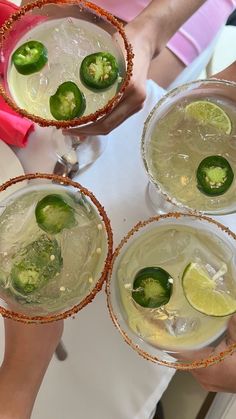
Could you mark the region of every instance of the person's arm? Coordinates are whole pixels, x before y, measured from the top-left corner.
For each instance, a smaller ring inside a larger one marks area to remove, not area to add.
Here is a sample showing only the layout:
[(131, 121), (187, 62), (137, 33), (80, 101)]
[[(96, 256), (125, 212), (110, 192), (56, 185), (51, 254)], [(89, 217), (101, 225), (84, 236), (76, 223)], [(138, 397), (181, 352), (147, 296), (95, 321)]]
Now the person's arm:
[(139, 33), (144, 39), (150, 49), (150, 57), (151, 59), (158, 55), (165, 46), (168, 41), (188, 18), (207, 0), (193, 0), (189, 1), (183, 0), (152, 0), (148, 6), (128, 25), (129, 31), (132, 29), (135, 35)]
[(107, 134), (119, 125), (131, 115), (142, 109), (146, 96), (146, 82), (149, 69), (152, 59), (159, 54), (165, 46), (167, 42), (177, 30), (206, 0), (193, 0), (189, 1), (183, 0), (152, 0), (148, 6), (131, 22), (125, 26), (125, 30), (129, 41), (132, 45), (134, 54), (134, 59), (133, 76), (122, 100), (118, 106), (113, 110), (111, 114), (102, 121), (92, 124), (88, 127), (64, 131), (68, 134), (78, 135), (83, 134), (88, 135)]
[[(200, 385), (206, 390), (210, 392), (223, 392), (236, 393), (236, 351), (230, 356), (226, 357), (224, 360), (217, 364), (211, 366), (207, 368), (202, 368), (195, 370), (191, 371), (191, 373)], [(236, 314), (231, 319), (229, 323), (227, 340), (221, 343), (217, 349), (217, 353), (222, 352), (226, 349), (228, 344), (236, 344)]]
[(4, 359), (0, 371), (0, 419), (28, 419), (30, 418), (34, 403), (40, 386), (52, 356), (60, 340), (63, 329), (63, 322), (59, 321), (54, 323), (46, 324), (24, 324), (11, 320), (4, 319), (5, 331), (5, 350)]
[(236, 82), (236, 61), (233, 62), (233, 63), (224, 69), (220, 72), (216, 74), (215, 73), (212, 77), (225, 80)]

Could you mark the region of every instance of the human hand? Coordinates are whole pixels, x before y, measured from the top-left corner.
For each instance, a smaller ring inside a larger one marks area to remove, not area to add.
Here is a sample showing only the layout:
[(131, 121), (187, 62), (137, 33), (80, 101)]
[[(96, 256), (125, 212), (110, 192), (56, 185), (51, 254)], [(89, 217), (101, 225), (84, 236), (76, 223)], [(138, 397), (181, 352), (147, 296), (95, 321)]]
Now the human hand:
[[(206, 368), (202, 368), (190, 371), (193, 376), (204, 389), (210, 392), (223, 392), (236, 393), (236, 351), (231, 355), (230, 355), (220, 362), (216, 364), (210, 366)], [(228, 333), (226, 341), (221, 342), (219, 346), (216, 349), (217, 353), (224, 352), (230, 344), (236, 344), (236, 314), (230, 320), (228, 327)]]
[[(132, 115), (142, 109), (146, 96), (146, 81), (149, 68), (152, 59), (153, 53), (152, 47), (149, 40), (148, 33), (145, 37), (145, 31), (140, 28), (144, 25), (137, 19), (126, 25), (125, 30), (127, 37), (133, 48), (134, 57), (133, 64), (133, 73), (128, 86), (120, 102), (109, 115), (87, 127), (81, 127), (68, 129), (62, 132), (66, 135), (106, 135), (115, 128)], [(123, 42), (120, 35), (116, 33), (115, 37), (121, 48), (123, 49)]]
[(236, 82), (236, 61), (221, 71), (211, 76), (214, 78), (222, 79), (230, 81)]

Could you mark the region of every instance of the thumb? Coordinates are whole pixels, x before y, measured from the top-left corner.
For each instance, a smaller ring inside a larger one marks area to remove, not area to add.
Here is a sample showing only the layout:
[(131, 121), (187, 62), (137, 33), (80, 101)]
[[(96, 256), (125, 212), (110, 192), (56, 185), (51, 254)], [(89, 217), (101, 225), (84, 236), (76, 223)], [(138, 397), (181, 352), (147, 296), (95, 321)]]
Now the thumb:
[(222, 79), (236, 82), (236, 77), (235, 70), (236, 62), (234, 62), (234, 63), (230, 65), (221, 71), (217, 73), (210, 76), (218, 79)]
[(236, 314), (233, 316), (232, 316), (228, 324), (228, 328), (227, 332), (226, 341), (228, 345), (236, 344)]

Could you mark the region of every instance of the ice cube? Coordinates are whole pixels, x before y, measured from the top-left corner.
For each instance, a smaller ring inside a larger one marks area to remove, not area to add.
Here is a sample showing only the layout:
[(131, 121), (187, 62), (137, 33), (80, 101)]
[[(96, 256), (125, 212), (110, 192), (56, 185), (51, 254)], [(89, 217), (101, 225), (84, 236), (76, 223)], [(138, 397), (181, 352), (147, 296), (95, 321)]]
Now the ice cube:
[(225, 143), (228, 142), (228, 136), (227, 136), (223, 134), (217, 134), (213, 132), (204, 131), (203, 127), (198, 126), (195, 131), (194, 135), (195, 139), (195, 141), (190, 141), (189, 140), (188, 145), (192, 151), (194, 151), (199, 154), (205, 155), (207, 153), (212, 153), (212, 150), (214, 150), (214, 154), (221, 154), (221, 153)]
[(206, 244), (206, 246), (201, 242), (200, 246), (199, 247), (199, 243), (193, 251), (189, 256), (190, 258), (190, 262), (196, 262), (200, 264), (206, 268), (207, 270), (207, 265), (209, 265), (208, 270), (210, 266), (214, 271), (213, 275), (225, 264), (229, 263), (233, 256), (232, 252), (230, 248), (222, 247), (221, 249), (222, 251), (220, 255), (216, 245), (215, 248), (209, 243), (209, 248)]
[(173, 336), (179, 336), (194, 332), (199, 328), (200, 324), (200, 320), (197, 318), (187, 318), (175, 316), (173, 319), (168, 319), (165, 321), (165, 325), (168, 332)]
[(45, 93), (47, 89), (49, 83), (49, 79), (48, 78), (45, 74), (41, 73), (39, 74), (35, 74), (29, 77), (27, 81), (27, 86), (30, 97), (33, 101), (39, 101)]
[(204, 233), (204, 236), (201, 235), (201, 240), (196, 237), (193, 242), (192, 248), (189, 249), (189, 262), (195, 262), (204, 268), (209, 275), (215, 283), (217, 290), (225, 292), (230, 289), (234, 288), (232, 278), (232, 274), (229, 269), (233, 257), (233, 253), (232, 249), (217, 236), (214, 236), (214, 242), (213, 242), (211, 233)]
[(148, 256), (150, 261), (153, 259), (152, 263), (157, 264), (162, 264), (168, 262), (172, 262), (177, 259), (185, 252), (189, 245), (191, 240), (191, 236), (188, 232), (184, 232), (173, 229), (175, 228), (170, 228), (169, 231), (159, 235), (158, 232), (153, 239), (156, 243), (156, 241), (160, 242), (160, 246), (153, 245), (153, 247), (150, 242), (148, 253), (149, 252)]
[(25, 237), (34, 237), (36, 233), (37, 228), (36, 224), (31, 221), (34, 219), (34, 206), (32, 205), (27, 208), (23, 206), (18, 205), (17, 210), (14, 215), (8, 214), (7, 218), (0, 225), (1, 228), (0, 233), (1, 237), (0, 238), (0, 248), (7, 252), (11, 250), (17, 243), (24, 242)]

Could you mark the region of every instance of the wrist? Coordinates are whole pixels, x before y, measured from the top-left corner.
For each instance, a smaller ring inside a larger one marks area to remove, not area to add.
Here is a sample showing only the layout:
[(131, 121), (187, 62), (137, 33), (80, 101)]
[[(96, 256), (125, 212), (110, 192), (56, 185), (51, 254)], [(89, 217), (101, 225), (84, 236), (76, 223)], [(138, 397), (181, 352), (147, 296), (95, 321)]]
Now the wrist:
[(126, 33), (129, 40), (135, 51), (139, 51), (146, 56), (148, 61), (151, 61), (155, 56), (159, 54), (162, 48), (162, 44), (160, 39), (156, 36), (157, 32), (157, 28), (156, 26), (155, 19), (145, 14), (141, 14), (135, 18), (132, 22), (128, 23), (125, 28)]
[(141, 42), (142, 47), (144, 44), (149, 55), (151, 60), (157, 56), (165, 47), (167, 43), (173, 34), (171, 24), (167, 24), (168, 20), (166, 14), (167, 12), (160, 9), (159, 13), (153, 13), (153, 10), (150, 8), (146, 8), (143, 12), (136, 17), (132, 22), (127, 25), (130, 31), (132, 30), (134, 34), (134, 37), (138, 37)]
[(151, 0), (149, 5), (131, 22), (139, 26), (139, 30), (146, 36), (149, 42), (152, 58), (155, 58), (164, 48), (169, 40), (191, 16), (206, 0), (191, 0), (191, 2), (186, 2), (186, 0)]

